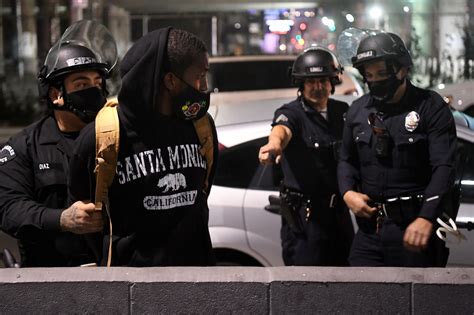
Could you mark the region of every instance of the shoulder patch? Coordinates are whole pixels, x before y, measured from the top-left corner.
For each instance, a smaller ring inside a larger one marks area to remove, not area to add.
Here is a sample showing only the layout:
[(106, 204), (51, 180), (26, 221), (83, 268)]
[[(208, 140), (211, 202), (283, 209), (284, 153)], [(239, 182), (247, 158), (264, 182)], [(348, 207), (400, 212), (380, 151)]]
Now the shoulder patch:
[(275, 121), (277, 123), (282, 122), (286, 122), (288, 121), (288, 117), (286, 115), (282, 114), (280, 114)]
[(5, 145), (0, 151), (0, 165), (1, 165), (15, 158), (16, 156), (14, 149), (9, 145)]

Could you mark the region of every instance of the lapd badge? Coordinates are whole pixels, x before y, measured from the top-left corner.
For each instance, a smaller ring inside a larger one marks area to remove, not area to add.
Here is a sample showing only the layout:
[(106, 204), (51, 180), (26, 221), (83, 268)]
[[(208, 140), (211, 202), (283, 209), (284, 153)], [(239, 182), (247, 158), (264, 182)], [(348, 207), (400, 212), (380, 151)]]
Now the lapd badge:
[(405, 118), (405, 127), (407, 131), (412, 132), (418, 127), (420, 119), (420, 117), (418, 113), (414, 111), (410, 111)]

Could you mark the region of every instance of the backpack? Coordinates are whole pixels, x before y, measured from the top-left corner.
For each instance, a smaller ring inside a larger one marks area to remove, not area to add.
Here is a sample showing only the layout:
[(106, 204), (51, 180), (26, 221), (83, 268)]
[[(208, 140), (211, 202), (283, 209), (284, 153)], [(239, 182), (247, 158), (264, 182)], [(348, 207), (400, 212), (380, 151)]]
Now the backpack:
[[(118, 155), (119, 151), (120, 135), (119, 119), (117, 110), (118, 100), (115, 98), (107, 101), (107, 102), (97, 115), (95, 120), (96, 142), (96, 165), (94, 171), (96, 175), (95, 204), (95, 209), (101, 211), (104, 205), (108, 216), (110, 218), (108, 194), (108, 190), (112, 183), (115, 175)], [(211, 125), (210, 114), (206, 113), (207, 114), (199, 119), (193, 121), (195, 129), (201, 145), (200, 153), (206, 159), (207, 169), (204, 185), (204, 192), (209, 186), (209, 176), (213, 165), (214, 151), (214, 142), (212, 129)], [(109, 242), (109, 250), (107, 266), (111, 265), (111, 246), (112, 242)], [(112, 235), (112, 224), (109, 218), (110, 232), (110, 240)]]

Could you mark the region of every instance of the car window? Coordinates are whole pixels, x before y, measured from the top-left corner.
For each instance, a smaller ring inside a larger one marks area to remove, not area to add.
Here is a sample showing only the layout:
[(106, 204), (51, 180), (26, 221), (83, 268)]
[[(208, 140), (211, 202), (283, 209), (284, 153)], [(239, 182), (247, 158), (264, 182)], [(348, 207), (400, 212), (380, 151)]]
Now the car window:
[(461, 202), (466, 203), (474, 203), (474, 144), (458, 138), (458, 161), (456, 178), (461, 184)]
[(280, 182), (283, 178), (283, 174), (281, 168), (279, 164), (272, 164), (270, 165), (259, 165), (259, 166), (249, 186), (250, 189), (263, 190), (274, 191), (278, 191)]
[(216, 89), (220, 92), (256, 90), (292, 88), (294, 87), (288, 74), (289, 68), (293, 65), (293, 60), (262, 60), (257, 61), (223, 62), (210, 64), (210, 71), (209, 82), (211, 90), (215, 91)]
[(277, 165), (261, 165), (258, 160), (258, 154), (260, 147), (266, 144), (268, 137), (264, 137), (250, 141), (228, 148), (221, 150), (220, 153), (214, 180), (214, 185), (237, 188), (246, 188), (262, 190), (270, 190), (274, 191), (279, 189), (279, 183), (282, 178), (281, 168)]
[(260, 147), (266, 143), (267, 138), (260, 138), (255, 140), (250, 141), (221, 150), (218, 161), (214, 181), (215, 185), (238, 188), (248, 188), (259, 166), (258, 153)]

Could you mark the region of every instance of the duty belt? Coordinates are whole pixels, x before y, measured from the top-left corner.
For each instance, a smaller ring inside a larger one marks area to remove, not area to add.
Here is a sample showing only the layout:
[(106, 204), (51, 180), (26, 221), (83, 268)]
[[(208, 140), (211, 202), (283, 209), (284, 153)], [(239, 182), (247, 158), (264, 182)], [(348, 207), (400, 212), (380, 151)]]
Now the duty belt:
[(370, 204), (378, 209), (377, 214), (377, 229), (379, 229), (382, 222), (385, 217), (389, 218), (397, 224), (402, 225), (407, 225), (413, 221), (418, 215), (420, 211), (423, 199), (423, 195), (414, 195), (410, 196), (400, 196), (392, 198), (388, 198), (381, 202), (379, 201), (374, 201)]
[(299, 233), (303, 233), (304, 230), (303, 223), (299, 215), (299, 208), (304, 207), (306, 211), (305, 217), (305, 221), (308, 222), (312, 214), (313, 206), (317, 206), (321, 205), (333, 208), (336, 206), (338, 199), (336, 194), (320, 195), (312, 195), (304, 194), (295, 190), (282, 186), (280, 192), (282, 207), (281, 212), (294, 232)]

